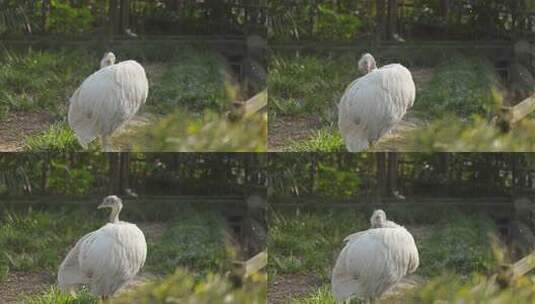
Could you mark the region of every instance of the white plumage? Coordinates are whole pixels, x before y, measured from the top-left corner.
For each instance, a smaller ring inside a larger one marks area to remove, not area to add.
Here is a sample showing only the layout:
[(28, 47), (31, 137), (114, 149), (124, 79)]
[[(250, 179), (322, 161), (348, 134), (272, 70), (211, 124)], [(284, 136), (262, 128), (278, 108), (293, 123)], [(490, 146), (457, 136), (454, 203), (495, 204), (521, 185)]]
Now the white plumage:
[(140, 64), (132, 60), (122, 62), (115, 64), (115, 55), (111, 53), (106, 53), (101, 62), (101, 69), (89, 76), (75, 92), (71, 98), (68, 116), (69, 124), (74, 131), (80, 144), (84, 148), (98, 136), (102, 136), (102, 144), (105, 151), (111, 150), (107, 137), (124, 123), (134, 117), (141, 105), (145, 103), (148, 93), (148, 82), (145, 71)]
[(373, 228), (350, 235), (344, 240), (348, 242), (338, 256), (331, 278), (332, 290), (337, 302), (347, 301), (355, 297), (367, 300), (372, 302), (397, 283), (406, 275), (415, 271), (419, 265), (419, 256), (415, 242), (411, 234), (403, 227), (393, 222), (386, 221), (386, 214), (383, 222), (381, 215), (382, 210), (376, 210), (371, 219), (372, 225), (380, 223), (381, 228)]
[(87, 286), (91, 294), (105, 299), (113, 295), (124, 284), (135, 277), (144, 264), (147, 252), (147, 247), (144, 235), (136, 225), (130, 223), (119, 221), (119, 214), (122, 208), (122, 201), (116, 196), (107, 196), (98, 208), (112, 208), (110, 222), (101, 228), (82, 237), (68, 254), (60, 266), (58, 273), (58, 285), (63, 292), (71, 292), (82, 286)]
[(393, 64), (377, 69), (374, 57), (369, 54), (364, 54), (359, 62), (359, 70), (365, 75), (352, 82), (347, 88), (338, 106), (339, 118), (338, 122), (340, 131), (344, 139), (348, 152), (358, 152), (368, 148), (401, 121), (407, 110), (411, 108), (414, 102), (416, 92), (415, 85), (409, 70), (400, 64)]

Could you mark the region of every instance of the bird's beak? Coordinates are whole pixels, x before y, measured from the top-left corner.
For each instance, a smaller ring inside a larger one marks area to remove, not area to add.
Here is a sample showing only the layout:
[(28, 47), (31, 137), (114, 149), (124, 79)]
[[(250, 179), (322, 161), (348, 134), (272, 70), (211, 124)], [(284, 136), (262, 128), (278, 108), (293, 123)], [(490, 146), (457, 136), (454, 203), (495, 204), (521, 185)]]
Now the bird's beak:
[(97, 208), (97, 209), (101, 209), (107, 207), (104, 203), (103, 201)]

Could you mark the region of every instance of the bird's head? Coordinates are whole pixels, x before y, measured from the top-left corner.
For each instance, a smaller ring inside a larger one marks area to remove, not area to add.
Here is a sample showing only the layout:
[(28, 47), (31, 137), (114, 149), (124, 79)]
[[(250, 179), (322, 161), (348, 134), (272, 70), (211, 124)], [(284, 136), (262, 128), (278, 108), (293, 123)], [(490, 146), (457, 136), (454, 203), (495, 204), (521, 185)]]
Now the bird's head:
[(116, 57), (112, 52), (108, 52), (106, 53), (105, 53), (100, 63), (100, 67), (102, 68), (115, 64), (116, 58)]
[(370, 219), (370, 223), (372, 228), (377, 228), (384, 227), (386, 223), (387, 219), (386, 218), (386, 214), (383, 210), (379, 209), (378, 209), (374, 211)]
[(122, 200), (118, 197), (114, 195), (110, 195), (110, 196), (105, 197), (102, 202), (97, 208), (99, 209), (106, 208), (117, 209), (121, 209), (122, 207)]
[(359, 71), (364, 75), (369, 73), (377, 68), (375, 59), (371, 54), (367, 53), (366, 53), (361, 56), (361, 57), (358, 64), (359, 68)]

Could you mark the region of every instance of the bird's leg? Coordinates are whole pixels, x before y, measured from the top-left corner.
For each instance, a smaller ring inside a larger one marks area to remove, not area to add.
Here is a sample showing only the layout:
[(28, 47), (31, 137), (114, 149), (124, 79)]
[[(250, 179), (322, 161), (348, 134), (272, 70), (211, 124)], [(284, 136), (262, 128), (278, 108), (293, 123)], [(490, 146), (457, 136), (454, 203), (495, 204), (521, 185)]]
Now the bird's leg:
[(113, 152), (112, 149), (112, 147), (109, 140), (108, 136), (103, 136), (105, 135), (101, 136), (102, 148), (103, 152)]
[(101, 296), (101, 303), (107, 303), (108, 302), (108, 298), (110, 297), (107, 296)]

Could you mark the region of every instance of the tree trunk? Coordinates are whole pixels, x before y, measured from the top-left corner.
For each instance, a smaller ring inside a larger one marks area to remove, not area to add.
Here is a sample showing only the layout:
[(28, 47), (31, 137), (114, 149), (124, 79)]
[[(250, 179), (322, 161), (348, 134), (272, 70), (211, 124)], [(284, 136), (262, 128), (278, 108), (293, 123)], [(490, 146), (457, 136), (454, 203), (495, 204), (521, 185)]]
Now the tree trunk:
[(376, 155), (377, 167), (377, 196), (379, 200), (386, 196), (387, 188), (387, 184), (386, 163), (386, 154), (383, 152), (378, 152), (374, 155)]
[(120, 167), (120, 154), (118, 153), (107, 153), (108, 159), (108, 164), (109, 172), (108, 176), (109, 180), (108, 186), (109, 184), (108, 193), (109, 195), (114, 194), (119, 194), (120, 188), (120, 176), (121, 172)]
[(390, 196), (394, 190), (399, 190), (398, 187), (398, 165), (399, 161), (398, 157), (398, 153), (393, 152), (389, 152), (391, 153), (388, 153), (388, 179), (387, 192), (387, 196)]
[(120, 33), (125, 33), (126, 29), (131, 29), (130, 22), (130, 0), (121, 0), (121, 4), (120, 8), (121, 14), (121, 20)]
[(376, 0), (376, 41), (379, 43), (383, 40), (385, 31), (385, 16), (386, 0)]
[(117, 32), (118, 34), (119, 19), (118, 0), (110, 0), (109, 3), (109, 20), (108, 31), (111, 39)]
[(396, 0), (389, 0), (388, 5), (388, 21), (387, 36), (387, 40), (388, 40), (392, 39), (393, 35), (398, 33), (397, 27), (398, 25), (398, 1)]

